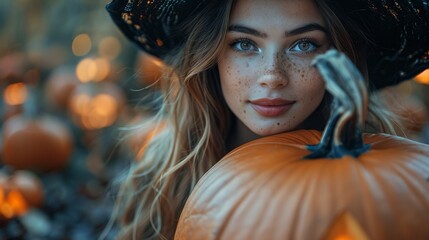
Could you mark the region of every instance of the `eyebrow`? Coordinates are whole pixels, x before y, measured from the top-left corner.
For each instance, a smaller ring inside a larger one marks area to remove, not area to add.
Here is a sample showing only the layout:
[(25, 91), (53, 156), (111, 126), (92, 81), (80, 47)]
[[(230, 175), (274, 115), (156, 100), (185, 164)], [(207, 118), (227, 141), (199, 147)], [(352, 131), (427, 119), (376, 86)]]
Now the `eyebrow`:
[(263, 38), (266, 38), (268, 34), (262, 33), (254, 29), (241, 25), (230, 25), (228, 29), (228, 31), (230, 31), (244, 33), (252, 35)]
[[(288, 37), (315, 30), (319, 30), (327, 34), (328, 34), (328, 31), (324, 27), (317, 23), (310, 23), (303, 26), (293, 29), (289, 31), (286, 31), (285, 36)], [(230, 25), (227, 31), (231, 31), (244, 33), (252, 35), (263, 38), (267, 38), (267, 34), (259, 31), (255, 29), (241, 25)]]
[(320, 25), (321, 24), (313, 23), (309, 23), (311, 24), (307, 24), (301, 27), (299, 27), (288, 32), (286, 32), (286, 36), (291, 36), (300, 34), (306, 32), (317, 30), (324, 32), (325, 34), (329, 34), (328, 33), (327, 29)]

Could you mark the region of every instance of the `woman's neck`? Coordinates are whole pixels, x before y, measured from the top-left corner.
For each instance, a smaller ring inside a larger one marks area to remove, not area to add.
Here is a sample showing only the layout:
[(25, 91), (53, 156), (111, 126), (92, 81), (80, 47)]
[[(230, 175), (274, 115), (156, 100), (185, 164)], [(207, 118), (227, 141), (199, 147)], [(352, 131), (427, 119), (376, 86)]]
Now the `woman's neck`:
[(230, 134), (226, 142), (226, 148), (227, 152), (228, 152), (243, 144), (256, 139), (261, 137), (260, 136), (254, 133), (239, 120), (235, 119), (232, 124)]
[[(253, 132), (238, 119), (234, 117), (231, 127), (230, 133), (226, 141), (226, 151), (228, 152), (243, 144), (261, 137)], [(314, 112), (304, 121), (298, 126), (293, 130), (304, 129), (312, 129), (316, 130), (323, 131), (326, 123), (329, 117), (331, 96), (326, 94), (322, 102)]]

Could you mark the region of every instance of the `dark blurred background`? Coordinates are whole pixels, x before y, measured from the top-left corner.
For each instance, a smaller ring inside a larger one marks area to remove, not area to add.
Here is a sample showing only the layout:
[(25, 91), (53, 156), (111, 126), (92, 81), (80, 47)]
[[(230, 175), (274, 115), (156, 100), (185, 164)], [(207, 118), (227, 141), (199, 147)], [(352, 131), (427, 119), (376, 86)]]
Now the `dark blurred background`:
[[(0, 103), (0, 239), (96, 239), (104, 229), (111, 213), (115, 189), (110, 182), (122, 173), (131, 161), (135, 161), (142, 152), (149, 130), (127, 129), (149, 118), (157, 107), (157, 87), (155, 81), (164, 67), (161, 61), (139, 52), (136, 47), (127, 42), (111, 21), (105, 9), (106, 0), (0, 0), (0, 89), (2, 93)], [(106, 233), (109, 240), (114, 233), (114, 226)], [(123, 138), (132, 132), (132, 137)]]
[[(0, 88), (2, 92), (0, 103), (0, 239), (95, 239), (101, 234), (109, 220), (116, 190), (111, 181), (119, 176), (132, 161), (137, 161), (144, 150), (145, 141), (150, 137), (150, 129), (132, 128), (150, 117), (157, 108), (157, 79), (165, 67), (162, 62), (141, 52), (124, 38), (113, 24), (104, 8), (108, 0), (0, 0)], [(425, 73), (400, 85), (383, 90), (380, 95), (391, 110), (399, 115), (404, 128), (398, 130), (400, 134), (414, 140), (429, 143), (428, 111), (429, 107), (429, 70)], [(115, 232), (115, 226), (104, 232), (106, 239), (111, 239)]]

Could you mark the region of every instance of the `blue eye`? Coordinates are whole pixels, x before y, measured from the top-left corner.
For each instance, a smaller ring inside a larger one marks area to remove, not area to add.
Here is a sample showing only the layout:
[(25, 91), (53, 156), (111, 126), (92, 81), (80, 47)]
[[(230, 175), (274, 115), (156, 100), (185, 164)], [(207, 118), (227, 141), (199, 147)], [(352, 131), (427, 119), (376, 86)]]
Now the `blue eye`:
[(259, 48), (257, 48), (255, 43), (249, 39), (239, 39), (230, 44), (230, 46), (235, 50), (241, 52), (259, 52)]
[(307, 39), (303, 39), (298, 41), (290, 48), (290, 51), (297, 52), (305, 52), (307, 53), (315, 51), (320, 46), (312, 41)]

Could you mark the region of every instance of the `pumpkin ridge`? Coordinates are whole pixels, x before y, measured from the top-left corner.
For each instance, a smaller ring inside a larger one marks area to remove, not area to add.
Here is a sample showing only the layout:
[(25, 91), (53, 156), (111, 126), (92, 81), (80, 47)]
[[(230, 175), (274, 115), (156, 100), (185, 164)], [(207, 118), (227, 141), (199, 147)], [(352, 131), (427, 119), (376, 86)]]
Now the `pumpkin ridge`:
[[(251, 179), (259, 184), (257, 186), (263, 186), (258, 188), (252, 187), (259, 192), (252, 192), (252, 195), (258, 194), (259, 195), (263, 195), (264, 190), (264, 186), (269, 182), (275, 182), (278, 184), (280, 183), (286, 173), (284, 171), (284, 166), (288, 165), (290, 169), (290, 173), (289, 177), (291, 182), (297, 184), (303, 185), (308, 185), (308, 182), (301, 181), (301, 176), (296, 174), (293, 169), (300, 170), (293, 166), (290, 166), (302, 161), (300, 160), (291, 162), (287, 161), (277, 160), (279, 161), (274, 161), (274, 165), (270, 165), (270, 169), (266, 170), (264, 168), (264, 182), (257, 179)], [(276, 202), (276, 199), (288, 199), (284, 201), (291, 203), (287, 205), (296, 206), (289, 211), (290, 213), (285, 212), (285, 214), (295, 216), (300, 215), (303, 210), (300, 206), (302, 201), (308, 194), (308, 189), (305, 187), (300, 187), (300, 192), (289, 192), (286, 194), (287, 191), (274, 191), (272, 195), (269, 195), (271, 204), (274, 205), (272, 201)], [(289, 239), (298, 239), (295, 237), (300, 235), (299, 230), (296, 226), (301, 226), (296, 222), (292, 222), (290, 227), (288, 227), (289, 231)], [(261, 211), (264, 209), (263, 213), (253, 214), (262, 218), (264, 216), (272, 216), (272, 214), (277, 214), (277, 212), (272, 213), (272, 209), (268, 206), (265, 208), (257, 208)], [(294, 184), (290, 184), (285, 186), (278, 186), (278, 189), (288, 189), (293, 190), (290, 185)], [(264, 198), (260, 204), (263, 205), (267, 200)], [(260, 235), (253, 235), (251, 236), (256, 238)], [(294, 200), (289, 197), (290, 195), (294, 196)], [(242, 205), (246, 205), (246, 201), (244, 201)], [(276, 233), (271, 233), (270, 233), (272, 237)], [(277, 188), (275, 187), (271, 187), (270, 189)], [(269, 190), (270, 194), (273, 190)], [(240, 215), (236, 217), (240, 219)], [(277, 234), (281, 236), (281, 232)], [(295, 166), (300, 167), (300, 164)], [(266, 229), (270, 228), (268, 225)], [(251, 198), (255, 200), (255, 197)], [(273, 232), (276, 229), (272, 229)]]
[[(423, 175), (422, 177), (426, 179), (426, 181), (429, 181), (429, 163), (428, 161), (424, 161), (424, 159), (420, 159), (419, 156), (417, 156), (415, 157), (419, 160), (415, 161), (413, 161), (409, 164), (413, 166), (415, 170)], [(427, 154), (428, 159), (429, 158), (429, 154)]]
[[(316, 165), (319, 169), (314, 170), (315, 175), (309, 180), (307, 177), (307, 181), (302, 181), (298, 175), (297, 182), (301, 182), (306, 185), (299, 188), (303, 190), (302, 195), (299, 199), (303, 199), (296, 206), (296, 211), (292, 219), (296, 219), (301, 220), (301, 222), (295, 221), (291, 228), (294, 229), (291, 234), (289, 239), (299, 239), (299, 236), (306, 236), (308, 231), (304, 226), (306, 226), (306, 217), (298, 217), (301, 216), (305, 216), (314, 212), (313, 208), (317, 208), (318, 206), (314, 204), (313, 205), (308, 203), (313, 199), (317, 199), (321, 197), (315, 196), (318, 192), (317, 190), (321, 187), (317, 185), (327, 186), (324, 184), (320, 184), (326, 177), (324, 176), (325, 172), (324, 168), (325, 169), (331, 169), (332, 165), (330, 161), (320, 161), (320, 164)], [(314, 236), (320, 236), (324, 232), (320, 231), (314, 234)], [(304, 209), (303, 205), (304, 206), (308, 206), (310, 209)], [(301, 229), (294, 226), (294, 225), (301, 226)], [(327, 190), (328, 191), (332, 190), (330, 186)], [(336, 204), (332, 204), (331, 206), (336, 206)], [(329, 178), (333, 177), (333, 175), (330, 175)], [(304, 158), (303, 161), (307, 161)], [(308, 214), (304, 214), (305, 211)], [(318, 229), (314, 229), (315, 232)], [(330, 211), (331, 209), (325, 210)], [(325, 209), (327, 208), (325, 205)], [(317, 220), (311, 220), (316, 221)]]
[(240, 193), (234, 193), (239, 196), (240, 196), (235, 202), (234, 204), (229, 207), (230, 211), (226, 211), (226, 214), (224, 218), (223, 216), (223, 220), (219, 226), (215, 229), (217, 238), (220, 239), (221, 239), (224, 234), (227, 230), (230, 222), (237, 210), (237, 209), (240, 205), (243, 199), (245, 199), (247, 196), (251, 191), (250, 187), (246, 189), (239, 189), (243, 191)]
[[(308, 210), (303, 207), (305, 200), (311, 198), (310, 196), (317, 192), (310, 189), (317, 189), (318, 182), (318, 178), (322, 177), (322, 171), (314, 171), (319, 173), (318, 175), (305, 181), (302, 181), (302, 177), (298, 172), (303, 171), (299, 168), (303, 168), (302, 163), (305, 160), (301, 158), (297, 158), (297, 161), (288, 161), (282, 162), (281, 167), (278, 168), (276, 172), (284, 174), (272, 174), (272, 178), (267, 180), (273, 182), (282, 182), (274, 180), (276, 177), (281, 180), (285, 178), (284, 169), (289, 168), (290, 175), (287, 177), (290, 178), (290, 182), (286, 187), (279, 186), (279, 191), (274, 192), (275, 196), (271, 196), (271, 199), (278, 195), (278, 199), (287, 199), (288, 205), (291, 206), (296, 206), (290, 210), (291, 216), (286, 219), (301, 219), (296, 216), (304, 215), (303, 212), (309, 212), (312, 210)], [(297, 236), (304, 236), (307, 229), (301, 229), (300, 226), (305, 226), (307, 222), (299, 223), (298, 221), (294, 221), (288, 225), (288, 239), (301, 239)], [(330, 162), (325, 161), (318, 165), (319, 168), (329, 167)], [(273, 239), (281, 239), (281, 232), (279, 232), (279, 236)], [(280, 189), (289, 189), (289, 191), (280, 191)], [(295, 200), (291, 200), (290, 196), (294, 196)], [(296, 185), (302, 185), (302, 187), (296, 188)], [(301, 190), (298, 192), (295, 190), (297, 189)], [(269, 216), (271, 214), (264, 214)], [(287, 165), (287, 167), (283, 166)], [(274, 214), (278, 214), (277, 212)]]
[[(412, 169), (397, 164), (391, 166), (392, 170), (394, 171), (395, 175), (399, 176), (401, 180), (414, 194), (409, 196), (410, 201), (414, 202), (415, 204), (429, 202), (429, 196), (425, 196), (424, 192), (429, 192), (429, 185), (426, 179), (417, 172)], [(429, 205), (426, 205), (428, 212), (429, 214)]]
[(386, 204), (383, 205), (377, 204), (377, 199), (386, 199), (385, 196), (387, 196), (386, 189), (381, 186), (379, 181), (380, 177), (379, 174), (373, 174), (374, 168), (371, 166), (362, 167), (362, 161), (360, 161), (351, 172), (356, 174), (357, 182), (358, 186), (352, 190), (361, 192), (357, 194), (363, 196), (361, 205), (361, 213), (367, 221), (363, 222), (359, 222), (364, 229), (368, 229), (370, 239), (386, 239), (379, 237), (384, 233), (377, 227), (379, 223), (384, 223), (387, 221), (392, 221), (392, 219), (385, 218), (379, 219), (377, 212), (379, 212), (379, 209), (384, 207), (387, 211)]
[[(347, 156), (335, 161), (327, 161), (326, 167), (322, 174), (323, 178), (322, 179), (321, 185), (328, 188), (324, 191), (318, 189), (318, 192), (326, 192), (331, 193), (329, 197), (324, 197), (328, 199), (314, 207), (313, 211), (309, 213), (309, 216), (303, 218), (310, 219), (315, 217), (312, 213), (316, 212), (315, 216), (324, 216), (321, 222), (322, 223), (312, 222), (312, 226), (321, 225), (323, 222), (324, 228), (319, 227), (320, 232), (312, 235), (311, 239), (322, 239), (326, 234), (325, 228), (329, 228), (336, 219), (342, 214), (346, 212), (354, 216), (359, 215), (359, 210), (352, 206), (359, 206), (359, 197), (364, 188), (356, 186), (355, 182), (359, 177), (359, 172), (355, 172), (352, 170), (364, 168), (364, 172), (368, 171), (362, 166), (362, 161), (356, 161), (351, 156)], [(343, 172), (353, 173), (355, 174), (343, 176)], [(311, 203), (311, 198), (307, 196), (310, 205), (315, 205)], [(315, 162), (319, 160), (311, 160)]]
[[(213, 199), (223, 198), (225, 186), (229, 186), (234, 181), (236, 182), (233, 175), (226, 174), (222, 176), (222, 182), (218, 181), (219, 177), (218, 178), (219, 173), (209, 171), (202, 177), (208, 182), (211, 187), (213, 187), (213, 183), (218, 183), (214, 186), (216, 186), (216, 191), (213, 191), (212, 194), (207, 194), (207, 191), (202, 186), (201, 182), (198, 182), (188, 199), (184, 207), (184, 210), (181, 214), (179, 221), (184, 223), (186, 226), (192, 230), (188, 232), (193, 232), (196, 224), (197, 227), (201, 225), (201, 217), (204, 225), (210, 225), (212, 230), (210, 237), (211, 236), (217, 236), (219, 233), (219, 225), (216, 224), (216, 219), (207, 219), (207, 216), (213, 216), (209, 213), (213, 210), (211, 209), (216, 209), (220, 201), (213, 201)], [(175, 237), (181, 238), (181, 235), (186, 235), (186, 228), (184, 232), (183, 228), (182, 230), (177, 232), (177, 236)], [(211, 205), (204, 205), (204, 203), (207, 199), (218, 204), (213, 206)], [(197, 199), (192, 199), (192, 195), (200, 195), (201, 197)], [(229, 208), (222, 207), (223, 211), (227, 213), (229, 212)], [(234, 201), (236, 199), (229, 199), (230, 201)], [(222, 219), (223, 217), (226, 215), (222, 215)], [(212, 239), (211, 237), (208, 239)]]
[[(221, 239), (223, 235), (231, 225), (230, 223), (236, 218), (241, 219), (240, 215), (244, 210), (241, 208), (251, 204), (246, 203), (251, 199), (255, 199), (250, 196), (256, 194), (260, 194), (260, 189), (263, 189), (266, 182), (270, 181), (272, 179), (268, 175), (274, 176), (274, 172), (273, 174), (266, 174), (258, 175), (257, 178), (252, 178), (252, 183), (251, 187), (247, 181), (248, 186), (246, 186), (247, 190), (241, 194), (240, 201), (238, 200), (228, 215), (226, 219), (225, 218), (221, 226), (222, 232), (221, 230), (218, 236)], [(281, 165), (286, 164), (283, 162), (278, 162), (277, 165)], [(245, 229), (241, 229), (240, 231), (245, 231)], [(240, 233), (237, 233), (237, 236), (240, 236)], [(260, 216), (260, 213), (255, 215)], [(254, 174), (251, 175), (254, 176)]]
[[(224, 234), (229, 231), (228, 227), (233, 221), (235, 215), (242, 211), (240, 207), (241, 205), (245, 205), (245, 199), (249, 199), (249, 196), (255, 192), (255, 188), (260, 189), (254, 185), (250, 186), (245, 184), (246, 188), (240, 188), (238, 192), (234, 192), (234, 195), (239, 196), (235, 202), (236, 203), (231, 206), (227, 208), (232, 209), (226, 212), (228, 213), (222, 218), (223, 220), (221, 225), (216, 228), (216, 234), (220, 240)], [(249, 184), (248, 180), (239, 179), (234, 180), (239, 184), (244, 181)], [(229, 187), (233, 182), (228, 182), (224, 187)], [(252, 179), (251, 183), (255, 183), (258, 182), (258, 179)], [(221, 200), (217, 201), (216, 200), (213, 202), (221, 202), (226, 203), (224, 198), (222, 202)], [(225, 163), (224, 168), (228, 169), (229, 165)], [(267, 178), (264, 174), (263, 176), (259, 176), (259, 178)], [(226, 178), (235, 178), (233, 176)], [(250, 172), (248, 175), (253, 176)], [(228, 201), (232, 201), (229, 198)], [(281, 164), (283, 163), (278, 163)], [(214, 177), (216, 176), (211, 176)]]
[[(362, 204), (364, 208), (365, 217), (369, 222), (361, 223), (364, 228), (370, 228), (369, 232), (374, 233), (370, 239), (406, 239), (405, 236), (411, 235), (402, 230), (405, 228), (403, 224), (394, 224), (399, 219), (403, 220), (407, 212), (404, 208), (404, 200), (409, 205), (418, 202), (422, 203), (429, 202), (429, 199), (424, 200), (424, 193), (429, 191), (428, 187), (425, 188), (424, 181), (414, 181), (406, 180), (415, 177), (416, 172), (408, 167), (407, 163), (397, 161), (388, 165), (381, 168), (357, 168), (354, 172), (359, 173), (361, 180), (357, 181), (360, 185), (359, 189), (364, 190), (361, 195), (367, 197)], [(400, 189), (406, 189), (414, 195), (412, 198), (402, 198)], [(385, 176), (399, 176), (395, 182)], [(416, 191), (414, 187), (421, 186), (427, 190)], [(404, 183), (404, 187), (399, 187), (396, 182), (400, 182)], [(384, 228), (376, 228), (381, 222)], [(384, 199), (383, 203), (377, 205), (376, 202), (381, 203), (380, 199)], [(422, 229), (422, 227), (413, 226), (414, 229)], [(425, 213), (429, 213), (428, 204)], [(383, 231), (380, 229), (392, 229), (389, 231)], [(417, 192), (422, 197), (414, 196)], [(424, 217), (429, 222), (429, 215)], [(427, 232), (421, 234), (429, 234), (428, 230), (424, 230)], [(424, 204), (419, 206), (425, 208)], [(398, 207), (404, 210), (397, 210)], [(389, 183), (381, 185), (379, 183)]]

